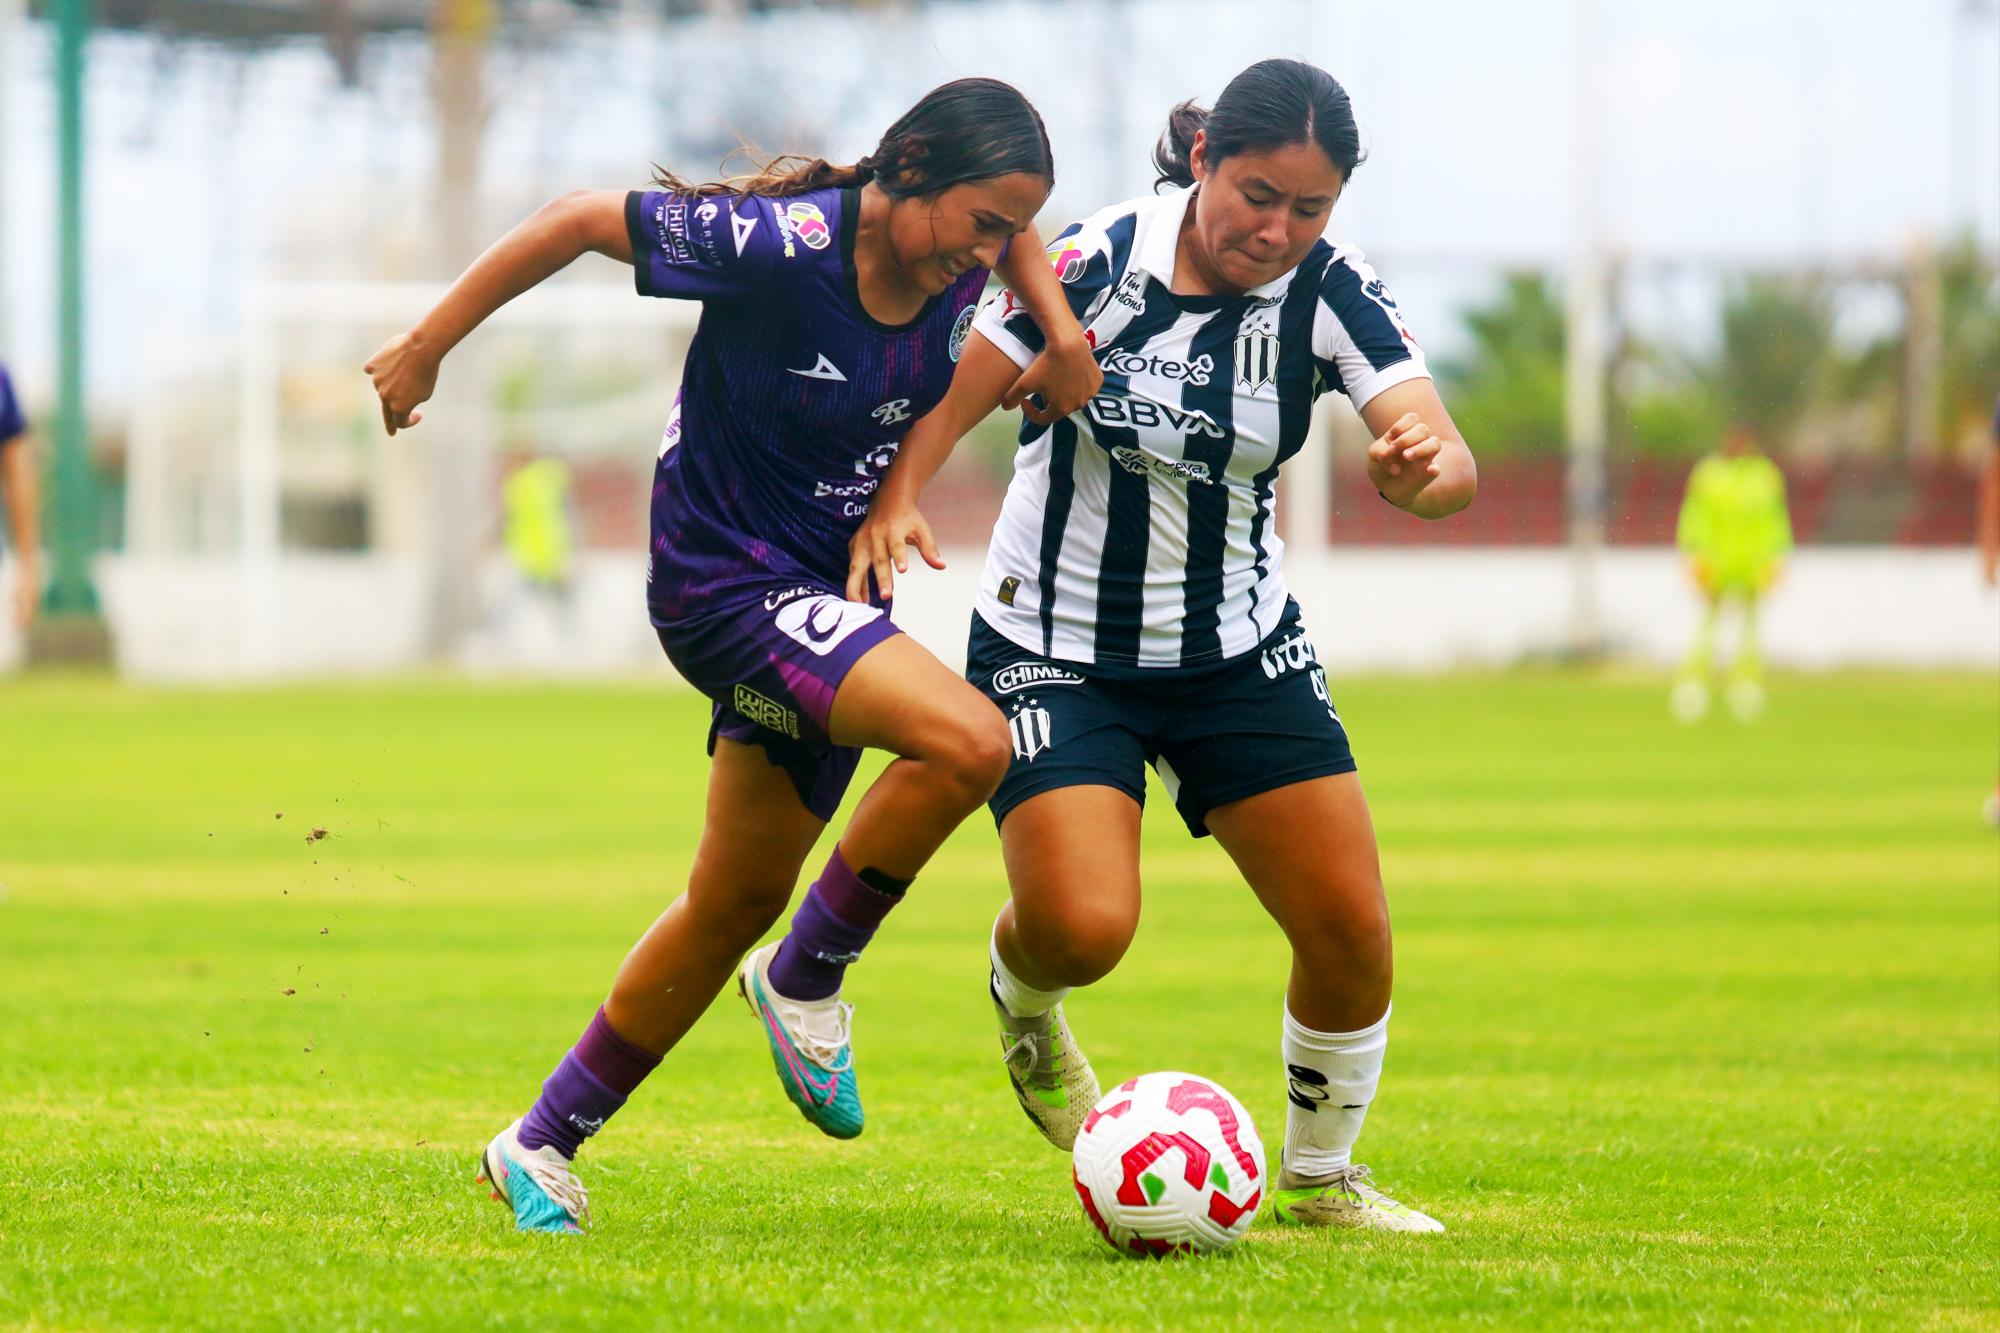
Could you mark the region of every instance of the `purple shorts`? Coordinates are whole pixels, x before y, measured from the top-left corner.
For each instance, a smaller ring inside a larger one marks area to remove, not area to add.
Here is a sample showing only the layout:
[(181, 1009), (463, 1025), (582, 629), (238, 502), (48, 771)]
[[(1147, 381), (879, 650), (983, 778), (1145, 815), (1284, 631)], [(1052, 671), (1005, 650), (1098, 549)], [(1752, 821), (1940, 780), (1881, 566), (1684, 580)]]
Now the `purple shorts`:
[(856, 662), (868, 651), (899, 632), (881, 608), (849, 602), (835, 590), (815, 584), (776, 583), (732, 590), (726, 601), (681, 619), (653, 625), (674, 668), (714, 702), (707, 751), (713, 756), (717, 736), (763, 747), (771, 763), (785, 770), (804, 805), (821, 820), (830, 820), (837, 810), (858, 763), (861, 749), (833, 744), (826, 731), (835, 692)]

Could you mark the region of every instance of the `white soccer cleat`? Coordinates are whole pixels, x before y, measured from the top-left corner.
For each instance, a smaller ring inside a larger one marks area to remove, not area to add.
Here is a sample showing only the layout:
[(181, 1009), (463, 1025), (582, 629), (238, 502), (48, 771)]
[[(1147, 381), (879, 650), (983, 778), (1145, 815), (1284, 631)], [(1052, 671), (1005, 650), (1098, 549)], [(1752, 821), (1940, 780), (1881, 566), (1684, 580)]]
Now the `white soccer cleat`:
[(1730, 708), (1734, 716), (1741, 722), (1751, 722), (1760, 717), (1765, 710), (1766, 694), (1762, 684), (1755, 680), (1743, 679), (1732, 682), (1728, 687), (1727, 695)]
[(1016, 1017), (1003, 1005), (991, 980), (988, 989), (1000, 1022), (1003, 1057), (1013, 1090), (1025, 1114), (1051, 1144), (1067, 1152), (1072, 1150), (1083, 1122), (1101, 1096), (1097, 1077), (1072, 1037), (1059, 1003), (1046, 1013), (1026, 1018)]
[(1283, 1169), (1271, 1197), (1272, 1213), (1280, 1223), (1374, 1229), (1408, 1233), (1444, 1233), (1442, 1223), (1384, 1194), (1369, 1182), (1370, 1168), (1353, 1164), (1324, 1177), (1305, 1178)]
[(587, 1191), (571, 1169), (571, 1161), (552, 1145), (530, 1150), (518, 1141), (519, 1119), (494, 1138), (482, 1155), (479, 1179), (491, 1184), (493, 1199), (508, 1205), (513, 1212), (518, 1230), (577, 1234), (587, 1229), (589, 1222)]
[(1669, 706), (1672, 717), (1684, 724), (1691, 724), (1698, 721), (1707, 713), (1710, 703), (1710, 692), (1708, 686), (1700, 680), (1684, 679), (1674, 684), (1669, 697)]

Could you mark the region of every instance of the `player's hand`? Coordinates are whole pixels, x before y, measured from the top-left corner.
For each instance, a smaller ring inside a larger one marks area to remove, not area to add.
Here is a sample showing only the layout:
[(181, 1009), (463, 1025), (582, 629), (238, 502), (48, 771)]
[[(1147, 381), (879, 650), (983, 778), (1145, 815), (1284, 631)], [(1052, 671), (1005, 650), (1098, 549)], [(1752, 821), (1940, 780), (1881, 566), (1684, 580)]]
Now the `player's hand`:
[(1443, 441), (1416, 412), (1406, 412), (1396, 420), (1384, 434), (1370, 445), (1367, 454), (1367, 470), (1370, 481), (1383, 496), (1398, 507), (1407, 508), (1441, 472), (1439, 454)]
[(849, 601), (868, 603), (868, 581), (871, 571), (881, 597), (885, 602), (893, 598), (894, 574), (908, 571), (908, 548), (914, 546), (932, 568), (940, 570), (946, 568), (929, 526), (914, 503), (897, 501), (879, 494), (860, 528), (850, 540), (850, 565), (845, 592)]
[(13, 622), (17, 630), (25, 632), (35, 620), (40, 605), (42, 580), (38, 553), (30, 551), (21, 553), (16, 565), (12, 599)]
[(418, 424), (423, 417), (417, 408), (434, 393), (441, 358), (413, 332), (405, 332), (392, 338), (379, 349), (364, 367), (380, 400), (384, 424), (389, 435)]
[[(1008, 411), (1020, 407), (1031, 420), (1046, 426), (1083, 407), (1096, 394), (1104, 379), (1089, 343), (1080, 336), (1059, 344), (1051, 343), (1014, 382), (1001, 397), (1000, 406)], [(1029, 396), (1039, 395), (1039, 404)]]

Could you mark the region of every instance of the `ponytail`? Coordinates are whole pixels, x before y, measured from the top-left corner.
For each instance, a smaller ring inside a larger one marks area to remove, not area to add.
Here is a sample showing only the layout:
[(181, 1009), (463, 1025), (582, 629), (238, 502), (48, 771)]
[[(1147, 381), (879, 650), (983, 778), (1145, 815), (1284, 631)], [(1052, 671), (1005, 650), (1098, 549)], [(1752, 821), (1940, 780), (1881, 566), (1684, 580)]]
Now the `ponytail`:
[(1040, 115), (1018, 90), (993, 78), (965, 78), (934, 88), (885, 132), (874, 152), (849, 165), (834, 165), (821, 158), (787, 154), (764, 160), (753, 172), (695, 185), (655, 165), (654, 183), (674, 193), (702, 197), (728, 192), (782, 198), (824, 188), (844, 188), (873, 183), (892, 199), (934, 196), (956, 185), (1016, 173), (1031, 174), (1053, 184), (1055, 164)]
[[(655, 163), (652, 183), (673, 193), (695, 197), (706, 197), (728, 193), (777, 198), (790, 197), (818, 189), (856, 187), (875, 179), (876, 172), (873, 157), (864, 157), (851, 165), (836, 165), (822, 158), (785, 153), (762, 161), (750, 172), (723, 176), (722, 180), (692, 184)], [(753, 150), (743, 146), (729, 156), (741, 154), (755, 160)]]
[(1230, 81), (1209, 111), (1187, 100), (1174, 108), (1152, 157), (1158, 176), (1154, 185), (1170, 184), (1185, 187), (1195, 183), (1190, 160), (1196, 133), (1204, 133), (1205, 166), (1211, 168), (1240, 151), (1262, 151), (1299, 143), (1316, 143), (1346, 182), (1364, 157), (1349, 97), (1339, 83), (1321, 69), (1298, 60), (1269, 59), (1250, 66)]
[(1195, 137), (1207, 123), (1209, 112), (1190, 99), (1175, 106), (1170, 113), (1167, 126), (1153, 152), (1153, 163), (1157, 173), (1155, 188), (1163, 184), (1185, 187), (1195, 184), (1190, 162)]

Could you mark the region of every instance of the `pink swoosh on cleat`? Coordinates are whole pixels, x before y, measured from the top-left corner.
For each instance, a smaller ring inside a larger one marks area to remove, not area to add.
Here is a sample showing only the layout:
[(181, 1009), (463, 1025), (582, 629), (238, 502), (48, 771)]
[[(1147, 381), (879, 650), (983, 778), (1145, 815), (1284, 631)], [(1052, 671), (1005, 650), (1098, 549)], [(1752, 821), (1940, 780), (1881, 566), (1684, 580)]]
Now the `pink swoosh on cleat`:
[(765, 1022), (768, 1030), (794, 1076), (814, 1094), (825, 1097), (825, 1104), (830, 1104), (837, 1093), (838, 1085), (837, 1075), (826, 1074), (824, 1084), (813, 1077), (811, 1063), (803, 1060), (775, 1020), (770, 1007), (764, 1000), (764, 988), (759, 978), (756, 984), (759, 992), (759, 1013)]

